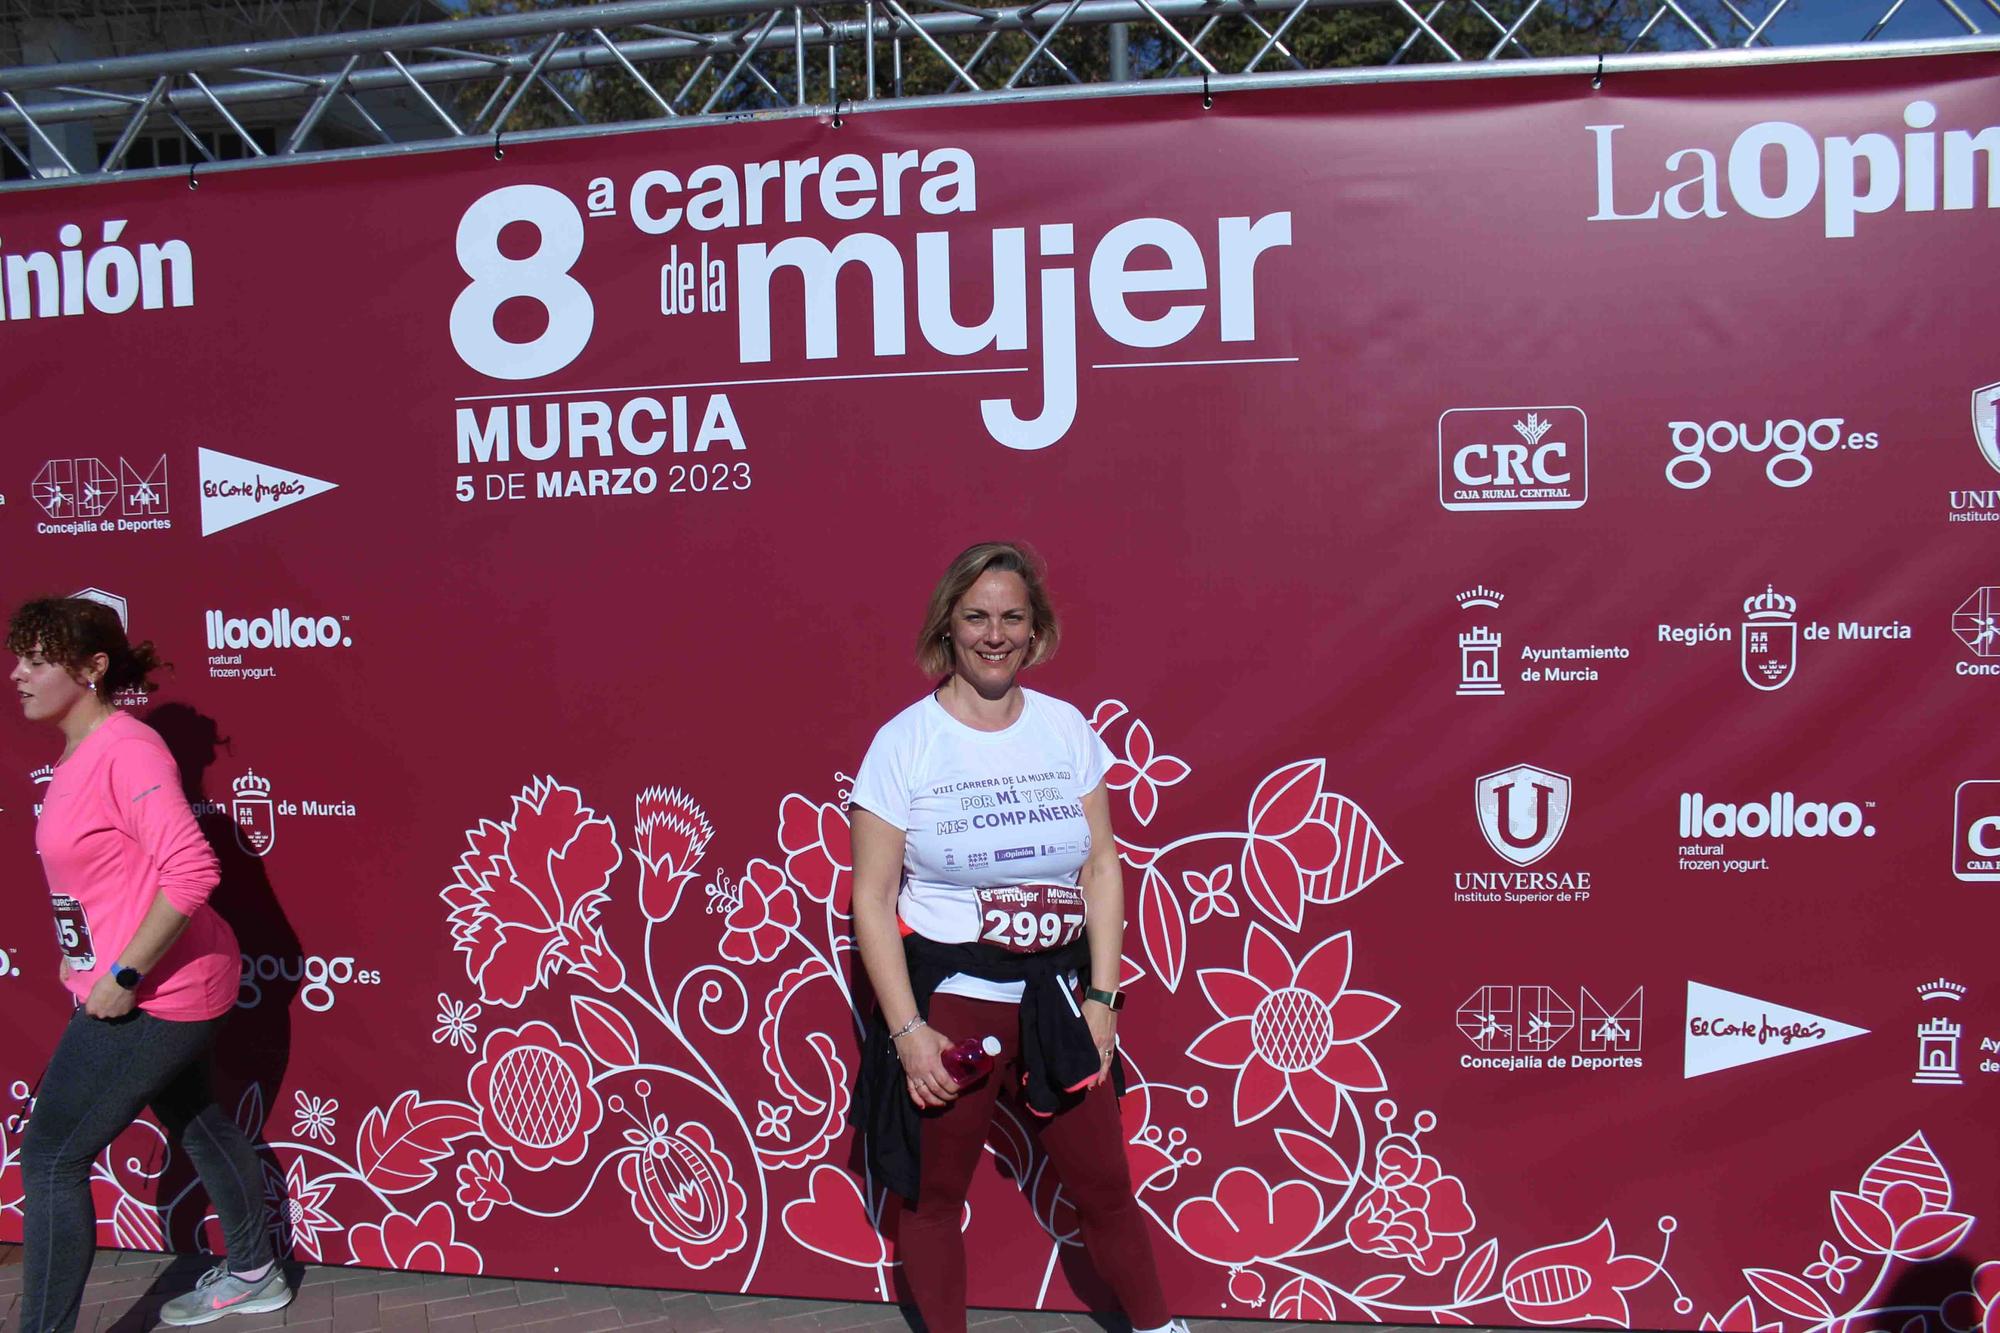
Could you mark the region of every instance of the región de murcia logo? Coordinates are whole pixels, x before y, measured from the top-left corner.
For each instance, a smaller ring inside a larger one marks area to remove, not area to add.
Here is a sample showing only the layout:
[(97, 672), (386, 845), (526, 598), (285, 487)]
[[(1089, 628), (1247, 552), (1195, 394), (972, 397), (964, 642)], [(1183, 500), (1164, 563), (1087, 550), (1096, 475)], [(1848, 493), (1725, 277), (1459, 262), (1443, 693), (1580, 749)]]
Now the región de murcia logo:
[(274, 796), (273, 782), (251, 769), (231, 783), (231, 799), (226, 803), (205, 801), (193, 803), (194, 812), (199, 816), (226, 814), (232, 821), (238, 845), (245, 854), (260, 858), (268, 856), (275, 847), (282, 821), (293, 817), (350, 819), (357, 817), (357, 807), (351, 801), (300, 800), (280, 799)]

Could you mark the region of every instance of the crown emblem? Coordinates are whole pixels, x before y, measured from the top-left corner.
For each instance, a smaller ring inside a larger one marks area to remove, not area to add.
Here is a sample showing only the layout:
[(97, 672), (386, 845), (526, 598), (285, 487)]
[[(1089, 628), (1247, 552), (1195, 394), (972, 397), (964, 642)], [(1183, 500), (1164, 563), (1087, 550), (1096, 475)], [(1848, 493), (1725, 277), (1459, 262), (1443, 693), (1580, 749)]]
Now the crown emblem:
[(1504, 594), (1482, 584), (1456, 594), (1456, 600), (1462, 611), (1478, 607), (1497, 608), (1504, 599)]
[(1514, 423), (1514, 429), (1530, 447), (1537, 445), (1553, 426), (1552, 422), (1542, 420), (1536, 412), (1529, 412), (1524, 420)]
[(1917, 992), (1920, 998), (1926, 1001), (1941, 999), (1955, 1001), (1962, 1000), (1967, 990), (1966, 986), (1941, 978), (1917, 986)]
[(1744, 601), (1743, 608), (1748, 619), (1753, 621), (1772, 620), (1791, 620), (1796, 608), (1796, 599), (1776, 593), (1771, 585), (1767, 585), (1767, 590)]
[(268, 796), (271, 790), (271, 785), (269, 781), (258, 776), (252, 771), (248, 771), (245, 775), (235, 780), (232, 784), (233, 791), (239, 796)]
[(54, 773), (54, 766), (46, 764), (32, 771), (31, 776), (32, 782), (37, 785), (45, 785), (52, 780)]

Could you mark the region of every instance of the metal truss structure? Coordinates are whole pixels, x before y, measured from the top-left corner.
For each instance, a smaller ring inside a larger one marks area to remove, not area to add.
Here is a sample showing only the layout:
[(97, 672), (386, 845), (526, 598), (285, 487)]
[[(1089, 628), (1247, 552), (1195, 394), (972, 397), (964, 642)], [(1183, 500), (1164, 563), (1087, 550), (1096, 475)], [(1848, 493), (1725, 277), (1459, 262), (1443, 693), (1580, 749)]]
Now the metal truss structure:
[[(524, 136), (755, 114), (841, 114), (878, 106), (1189, 89), (1207, 95), (1260, 82), (1323, 82), (1804, 57), (1786, 23), (1807, 0), (826, 0), (631, 0), (410, 23), (410, 0), (378, 0), (393, 26), (321, 28), (277, 39), (0, 69), (0, 152), (12, 158), (10, 186), (167, 168), (192, 172), (213, 163), (394, 152)], [(2000, 50), (2000, 0), (1872, 0), (1881, 7), (1845, 50)], [(291, 10), (324, 15), (330, 5), (304, 0), (221, 0), (259, 31)], [(191, 0), (92, 0), (94, 11), (130, 28)], [(1922, 42), (1877, 41), (1887, 30), (1922, 10), (1951, 28)], [(38, 0), (6, 0), (0, 20), (20, 19)], [(174, 156), (139, 147), (171, 139)]]

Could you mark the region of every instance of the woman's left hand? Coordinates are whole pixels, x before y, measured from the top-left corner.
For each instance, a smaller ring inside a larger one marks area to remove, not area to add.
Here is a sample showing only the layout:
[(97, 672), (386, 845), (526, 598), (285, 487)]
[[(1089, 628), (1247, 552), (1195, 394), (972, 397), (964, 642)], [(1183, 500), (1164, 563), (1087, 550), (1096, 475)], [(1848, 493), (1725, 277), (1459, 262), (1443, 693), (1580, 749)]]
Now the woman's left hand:
[(1095, 1086), (1109, 1077), (1112, 1062), (1117, 1046), (1117, 1012), (1094, 1000), (1085, 1000), (1082, 1006), (1082, 1012), (1100, 1055), (1100, 1073), (1090, 1086)]
[(84, 1004), (85, 1012), (91, 1017), (103, 1020), (119, 1018), (131, 1012), (136, 1002), (135, 993), (122, 988), (108, 972), (94, 984)]

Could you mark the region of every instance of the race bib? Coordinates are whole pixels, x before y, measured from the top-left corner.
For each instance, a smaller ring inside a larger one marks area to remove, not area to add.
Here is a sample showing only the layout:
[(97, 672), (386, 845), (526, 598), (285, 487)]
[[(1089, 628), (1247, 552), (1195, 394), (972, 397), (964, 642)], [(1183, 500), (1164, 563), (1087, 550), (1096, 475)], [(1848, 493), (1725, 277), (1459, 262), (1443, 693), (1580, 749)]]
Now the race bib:
[(80, 901), (68, 895), (56, 894), (51, 897), (59, 946), (64, 960), (73, 971), (85, 971), (94, 967), (96, 960), (87, 915)]
[(1085, 904), (1080, 888), (1056, 884), (1028, 884), (980, 888), (975, 891), (980, 917), (980, 941), (995, 944), (1013, 953), (1040, 952), (1070, 944), (1082, 934), (1085, 920)]

